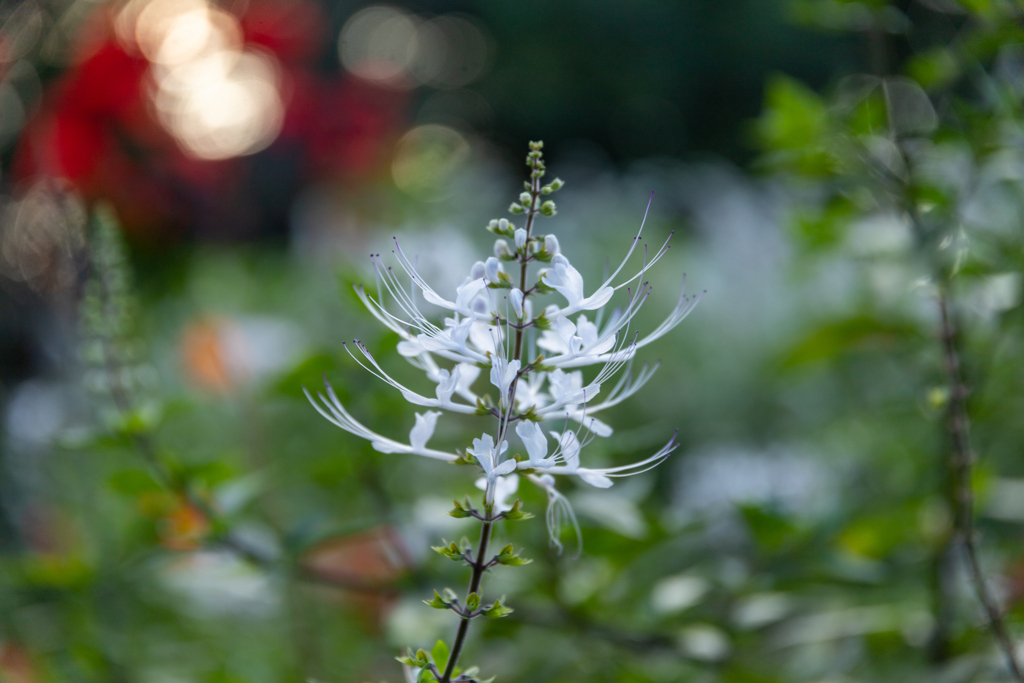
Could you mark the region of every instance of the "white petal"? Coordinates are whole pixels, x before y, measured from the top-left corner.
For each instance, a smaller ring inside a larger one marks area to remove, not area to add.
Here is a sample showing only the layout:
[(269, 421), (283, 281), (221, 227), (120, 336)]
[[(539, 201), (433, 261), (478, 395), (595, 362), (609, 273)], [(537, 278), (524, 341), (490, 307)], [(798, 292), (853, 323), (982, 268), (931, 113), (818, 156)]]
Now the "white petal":
[(592, 472), (579, 471), (578, 474), (583, 481), (598, 488), (607, 488), (611, 487), (613, 483), (611, 479), (601, 474)]
[(428, 441), (434, 432), (438, 417), (443, 413), (436, 411), (428, 411), (423, 414), (416, 413), (415, 418), (415, 424), (410, 433), (410, 444), (413, 449), (420, 450), (424, 449)]

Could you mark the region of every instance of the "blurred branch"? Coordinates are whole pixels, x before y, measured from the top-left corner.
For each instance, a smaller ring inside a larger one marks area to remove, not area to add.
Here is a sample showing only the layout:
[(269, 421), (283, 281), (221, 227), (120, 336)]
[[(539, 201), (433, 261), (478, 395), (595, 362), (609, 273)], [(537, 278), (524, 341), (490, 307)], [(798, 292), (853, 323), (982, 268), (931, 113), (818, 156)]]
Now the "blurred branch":
[(944, 356), (944, 362), (950, 392), (947, 420), (952, 443), (949, 465), (952, 480), (950, 490), (954, 513), (955, 533), (965, 552), (969, 571), (977, 596), (984, 609), (991, 628), (1006, 658), (1008, 667), (1018, 682), (1024, 683), (1024, 674), (1017, 659), (1012, 638), (1006, 626), (1002, 611), (990, 590), (979, 562), (974, 525), (974, 502), (972, 479), (974, 456), (970, 442), (969, 421), (966, 402), (969, 391), (963, 379), (960, 360), (956, 345), (956, 330), (950, 318), (948, 288), (943, 285), (940, 289), (938, 301), (941, 319), (940, 333)]

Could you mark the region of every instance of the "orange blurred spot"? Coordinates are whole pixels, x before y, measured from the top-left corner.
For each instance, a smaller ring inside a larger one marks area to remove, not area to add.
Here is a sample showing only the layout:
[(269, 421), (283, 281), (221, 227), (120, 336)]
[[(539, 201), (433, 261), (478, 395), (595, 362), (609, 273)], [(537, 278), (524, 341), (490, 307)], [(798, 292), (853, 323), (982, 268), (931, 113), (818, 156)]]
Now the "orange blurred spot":
[(27, 651), (18, 644), (8, 641), (0, 644), (0, 679), (6, 683), (32, 683), (39, 680), (35, 672), (35, 668)]
[(222, 342), (221, 328), (223, 324), (216, 319), (206, 318), (190, 324), (184, 331), (181, 343), (181, 356), (187, 375), (192, 382), (204, 389), (226, 393), (233, 389), (233, 383)]
[(197, 550), (202, 546), (202, 542), (209, 530), (209, 523), (205, 514), (196, 506), (181, 500), (178, 506), (165, 516), (161, 521), (159, 528), (161, 539), (161, 545), (171, 550), (184, 551), (192, 551)]
[(357, 534), (329, 539), (312, 548), (303, 559), (302, 565), (306, 570), (327, 582), (334, 582), (341, 587), (348, 585), (354, 586), (348, 598), (366, 621), (378, 628), (396, 596), (386, 591), (359, 590), (359, 587), (370, 588), (386, 588), (412, 567), (412, 561), (401, 539), (392, 527), (383, 526)]

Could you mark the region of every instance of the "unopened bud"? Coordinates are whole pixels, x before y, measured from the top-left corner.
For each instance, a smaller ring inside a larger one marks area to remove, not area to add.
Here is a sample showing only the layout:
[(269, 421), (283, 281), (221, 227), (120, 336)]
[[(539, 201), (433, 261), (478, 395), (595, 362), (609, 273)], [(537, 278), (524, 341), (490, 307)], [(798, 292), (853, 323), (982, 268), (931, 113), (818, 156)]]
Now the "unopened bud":
[(522, 291), (517, 288), (513, 288), (509, 294), (509, 300), (517, 319), (522, 320), (524, 311), (523, 308), (524, 296)]
[(514, 238), (515, 244), (517, 249), (522, 249), (526, 242), (527, 238), (527, 234), (525, 229), (520, 228), (515, 231)]
[(532, 195), (528, 192), (522, 192), (519, 197), (519, 201), (524, 205), (529, 205), (532, 199)]
[(502, 218), (497, 221), (497, 226), (499, 230), (503, 233), (508, 231), (510, 227), (510, 222), (506, 218)]
[(476, 280), (485, 277), (486, 271), (484, 262), (478, 261), (472, 266), (470, 273), (470, 279)]
[(498, 229), (499, 225), (499, 221), (496, 219), (492, 219), (488, 224), (487, 229), (492, 232), (494, 232)]
[(546, 216), (553, 216), (557, 213), (555, 204), (552, 200), (548, 200), (543, 203), (540, 208), (541, 213)]
[(493, 257), (489, 257), (485, 263), (485, 276), (490, 283), (498, 283), (499, 281), (500, 264), (497, 258)]
[(525, 210), (523, 206), (517, 203), (513, 202), (509, 208), (509, 212), (513, 214), (522, 214)]
[(495, 241), (493, 249), (494, 256), (498, 258), (510, 257), (512, 253), (506, 240), (500, 238)]
[(557, 237), (552, 234), (547, 234), (544, 239), (544, 249), (549, 255), (553, 256), (560, 253), (560, 246)]

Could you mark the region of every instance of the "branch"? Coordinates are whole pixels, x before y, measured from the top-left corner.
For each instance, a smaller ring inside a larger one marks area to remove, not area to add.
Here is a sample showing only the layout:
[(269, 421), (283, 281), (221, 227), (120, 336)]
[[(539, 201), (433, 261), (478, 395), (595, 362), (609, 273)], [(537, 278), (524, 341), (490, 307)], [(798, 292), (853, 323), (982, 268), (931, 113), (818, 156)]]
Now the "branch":
[(970, 441), (969, 420), (966, 402), (969, 392), (963, 380), (960, 361), (956, 346), (955, 331), (949, 313), (949, 298), (947, 288), (942, 285), (938, 300), (941, 319), (940, 333), (950, 394), (947, 421), (952, 443), (952, 449), (949, 463), (952, 481), (951, 491), (954, 510), (954, 529), (965, 551), (969, 572), (979, 601), (983, 606), (991, 629), (1004, 653), (1009, 669), (1017, 681), (1024, 683), (1024, 674), (1017, 659), (1012, 638), (1005, 623), (1002, 612), (988, 586), (978, 558), (974, 526), (974, 501), (972, 485), (972, 468), (974, 457)]

